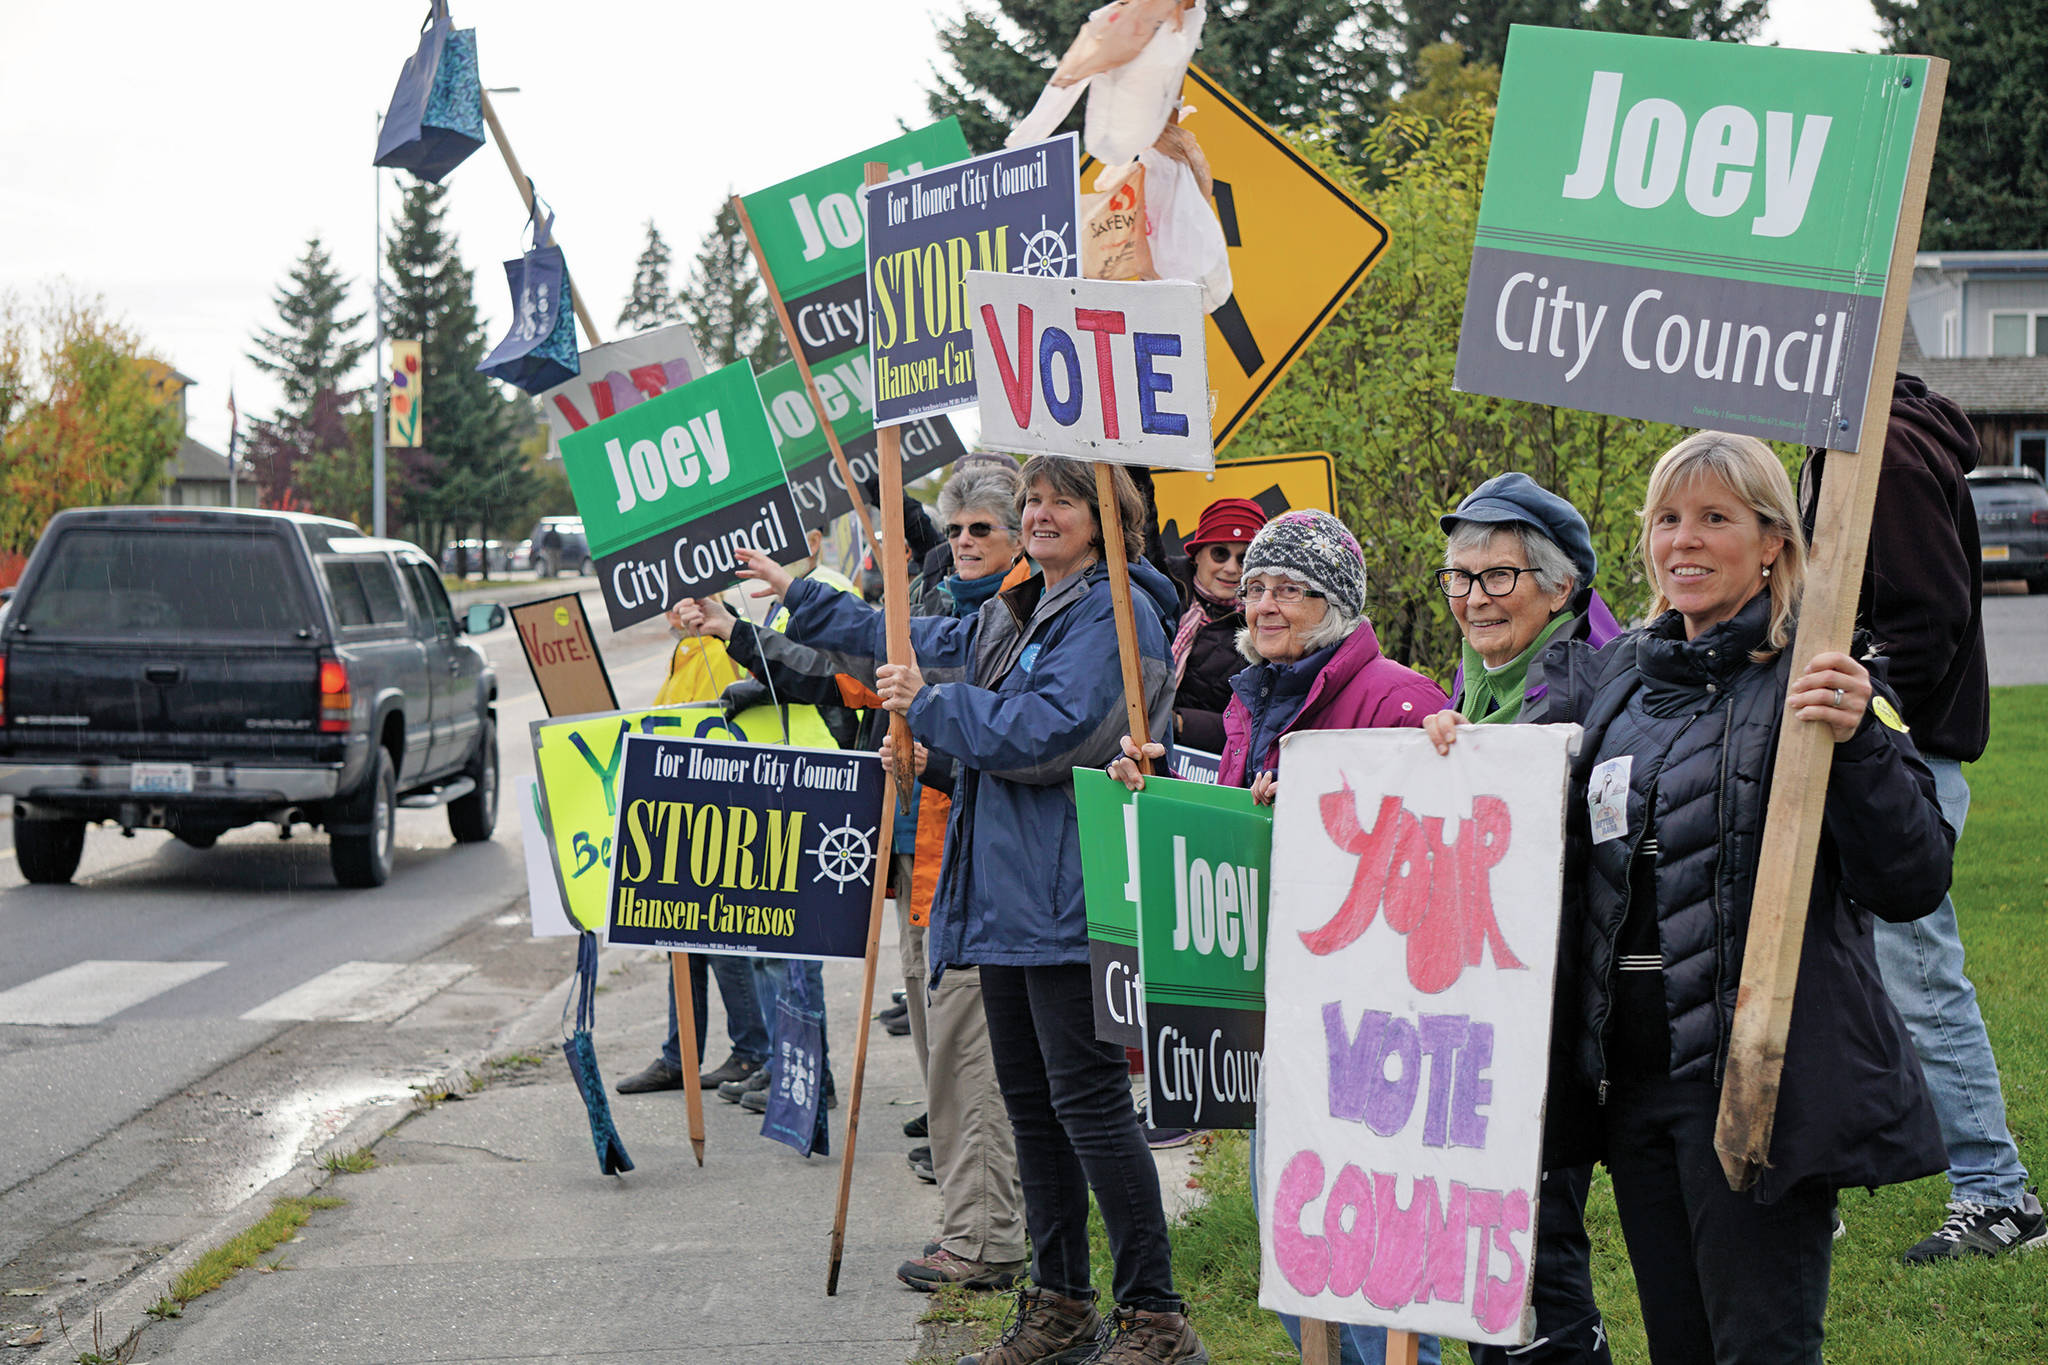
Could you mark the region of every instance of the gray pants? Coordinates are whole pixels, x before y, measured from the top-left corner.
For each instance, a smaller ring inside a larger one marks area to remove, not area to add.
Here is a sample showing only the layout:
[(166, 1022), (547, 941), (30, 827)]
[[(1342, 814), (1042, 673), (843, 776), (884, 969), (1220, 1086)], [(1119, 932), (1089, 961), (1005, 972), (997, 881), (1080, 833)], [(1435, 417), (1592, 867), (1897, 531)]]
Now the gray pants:
[(1003, 1262), (1024, 1260), (1027, 1255), (1022, 1193), (1014, 1144), (992, 1057), (978, 968), (949, 967), (936, 991), (929, 991), (924, 929), (908, 924), (909, 855), (898, 855), (899, 949), (913, 1042), (926, 1080), (931, 1148), (943, 1208), (937, 1241), (947, 1250), (969, 1260)]

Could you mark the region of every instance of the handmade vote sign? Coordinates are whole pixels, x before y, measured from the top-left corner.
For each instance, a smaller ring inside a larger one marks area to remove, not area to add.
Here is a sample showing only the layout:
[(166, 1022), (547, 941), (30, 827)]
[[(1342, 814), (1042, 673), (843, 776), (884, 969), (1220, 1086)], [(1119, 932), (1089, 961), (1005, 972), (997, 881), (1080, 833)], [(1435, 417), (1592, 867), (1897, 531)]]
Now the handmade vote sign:
[(969, 271), (965, 290), (973, 321), (973, 341), (984, 447), (1027, 456), (1042, 453), (1161, 468), (1206, 470), (1214, 467), (1207, 385), (1206, 324), (1199, 285), (1179, 281), (1123, 282), (1047, 279)]
[(1564, 806), (1572, 726), (1484, 726), (1462, 729), (1449, 757), (1439, 756), (1423, 733), (1404, 729), (1304, 732), (1285, 738), (1274, 827), (1259, 1191), (1262, 1306), (1319, 1320), (1366, 1323), (1495, 1344), (1522, 1344), (1532, 1337), (1531, 1276), (1563, 859)]
[(594, 642), (579, 594), (572, 593), (514, 605), (509, 612), (548, 715), (573, 715), (615, 710), (618, 704), (601, 656)]
[(621, 777), (608, 918), (610, 942), (677, 951), (705, 951), (807, 958), (862, 958), (874, 881), (883, 776), (878, 755), (628, 735)]
[(578, 375), (539, 395), (557, 454), (564, 437), (704, 376), (708, 371), (686, 324), (677, 324), (581, 351)]
[[(762, 398), (804, 527), (821, 528), (852, 509), (851, 498), (794, 360), (758, 376)], [(865, 349), (848, 352), (813, 369), (813, 379), (857, 485), (866, 485), (878, 477), (877, 442), (873, 425), (871, 367)], [(949, 418), (941, 414), (903, 424), (899, 446), (902, 477), (905, 485), (960, 458), (967, 452)]]
[(867, 280), (878, 426), (893, 425), (929, 414), (974, 405), (977, 362), (964, 277), (971, 269), (1052, 278), (1079, 277), (1077, 139), (1070, 134), (1046, 142), (1010, 149), (867, 188)]
[(1265, 949), (1272, 832), (1272, 809), (1256, 805), (1247, 790), (1150, 780), (1133, 799), (1140, 884), (1138, 927), (1149, 1122), (1154, 1127), (1241, 1129), (1254, 1127), (1265, 1034)]
[(807, 556), (805, 538), (751, 370), (743, 360), (568, 436), (561, 442), (564, 467), (596, 560), (600, 588), (613, 630), (655, 617), (683, 598), (708, 596), (738, 581), (736, 549), (748, 545), (785, 564)]
[(1851, 451), (1858, 442), (1889, 268), (1928, 71), (1928, 58), (1853, 55), (1515, 26), (1507, 50), (1461, 331), (1456, 389)]

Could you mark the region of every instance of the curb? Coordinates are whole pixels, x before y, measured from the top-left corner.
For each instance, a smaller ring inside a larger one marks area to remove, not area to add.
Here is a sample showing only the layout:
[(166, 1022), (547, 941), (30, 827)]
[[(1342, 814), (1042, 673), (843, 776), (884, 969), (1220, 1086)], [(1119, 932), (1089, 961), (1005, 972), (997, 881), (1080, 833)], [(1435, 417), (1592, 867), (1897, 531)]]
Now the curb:
[[(371, 1106), (283, 1174), (254, 1192), (199, 1233), (185, 1240), (152, 1264), (136, 1269), (131, 1280), (89, 1311), (104, 1320), (102, 1338), (120, 1342), (134, 1329), (148, 1325), (145, 1309), (167, 1296), (170, 1283), (203, 1254), (258, 1222), (278, 1198), (303, 1197), (321, 1190), (336, 1177), (321, 1166), (325, 1158), (371, 1146), (421, 1110), (417, 1099), (410, 1105)], [(556, 1029), (576, 978), (572, 972), (500, 1029), (489, 1043), (446, 1061), (424, 1084), (450, 1086), (478, 1072), (492, 1056), (526, 1049)], [(79, 1347), (60, 1332), (35, 1352), (15, 1359), (40, 1365), (77, 1361)], [(634, 960), (640, 949), (600, 947), (598, 969), (600, 980), (612, 969)]]

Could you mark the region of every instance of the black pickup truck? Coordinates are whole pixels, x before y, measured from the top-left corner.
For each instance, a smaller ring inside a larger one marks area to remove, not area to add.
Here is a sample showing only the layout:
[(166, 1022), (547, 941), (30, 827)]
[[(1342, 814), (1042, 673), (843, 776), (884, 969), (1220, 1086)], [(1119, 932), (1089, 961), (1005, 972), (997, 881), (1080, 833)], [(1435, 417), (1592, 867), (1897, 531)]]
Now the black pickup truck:
[(67, 883), (78, 866), (88, 823), (166, 829), (191, 846), (209, 848), (228, 829), (268, 820), (287, 838), (296, 823), (326, 828), (336, 880), (349, 887), (381, 886), (392, 869), (397, 808), (444, 805), (457, 841), (488, 840), (495, 825), (499, 786), (495, 674), (466, 634), (503, 624), (504, 608), (485, 603), (458, 617), (429, 556), (410, 543), (366, 537), (348, 522), (283, 512), (134, 506), (67, 510), (53, 518), (30, 558), (0, 626), (0, 794), (11, 795), (17, 864), (30, 883)]

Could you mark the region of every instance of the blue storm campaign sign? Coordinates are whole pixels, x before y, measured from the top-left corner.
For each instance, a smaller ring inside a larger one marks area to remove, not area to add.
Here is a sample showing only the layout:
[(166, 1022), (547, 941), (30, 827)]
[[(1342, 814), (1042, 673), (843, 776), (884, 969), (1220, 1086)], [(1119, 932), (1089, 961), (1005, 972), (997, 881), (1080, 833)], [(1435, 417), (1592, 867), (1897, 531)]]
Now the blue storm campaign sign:
[(1068, 134), (1048, 141), (1009, 149), (870, 187), (865, 191), (868, 286), (875, 425), (887, 426), (977, 403), (974, 343), (964, 277), (971, 270), (1065, 278), (1079, 278), (1078, 137)]
[(674, 951), (703, 951), (805, 958), (863, 958), (873, 886), (884, 775), (877, 754), (655, 737), (627, 735), (620, 784), (608, 919), (609, 942)]

